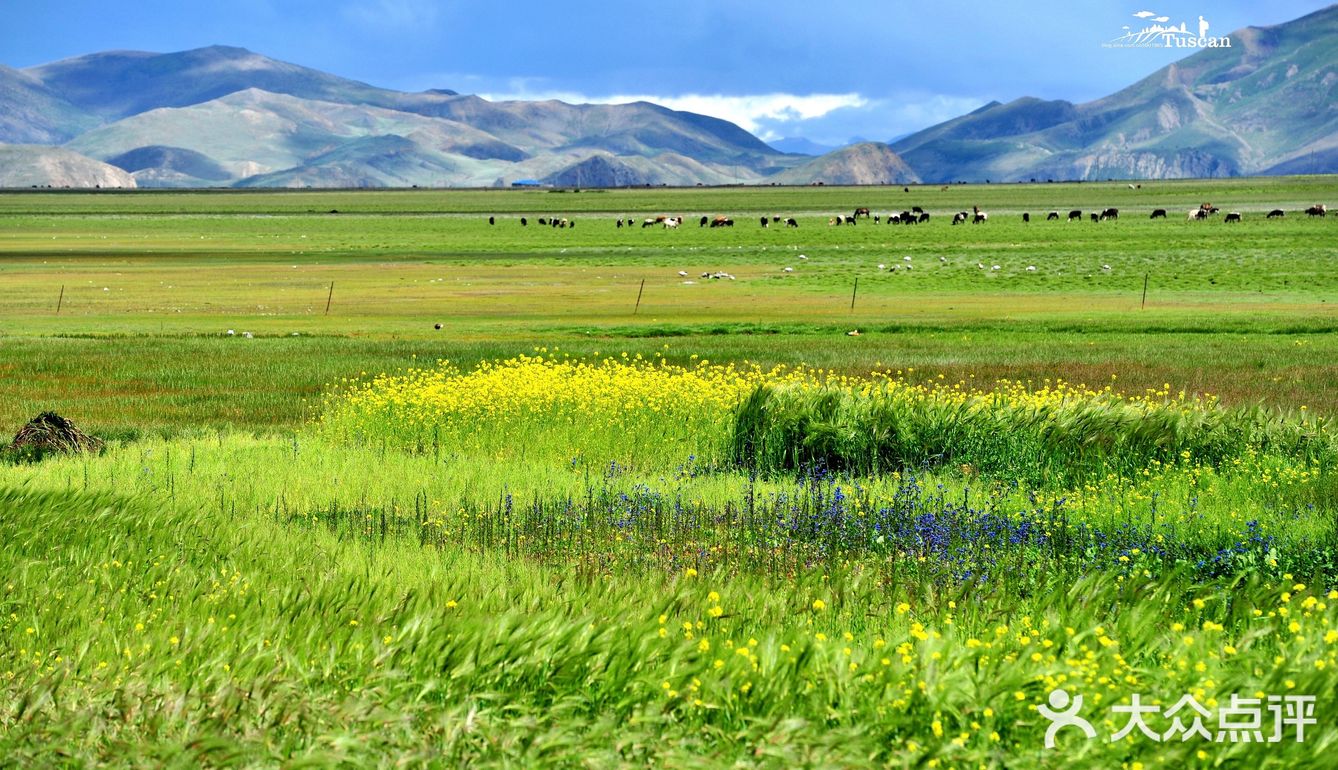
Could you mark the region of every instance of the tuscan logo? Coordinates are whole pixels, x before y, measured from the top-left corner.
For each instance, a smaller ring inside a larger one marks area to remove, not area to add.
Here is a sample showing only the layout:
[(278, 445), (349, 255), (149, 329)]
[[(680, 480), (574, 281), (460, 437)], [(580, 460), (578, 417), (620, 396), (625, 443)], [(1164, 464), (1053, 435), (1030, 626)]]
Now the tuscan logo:
[(1213, 37), (1209, 35), (1210, 24), (1201, 14), (1195, 22), (1182, 21), (1172, 25), (1170, 17), (1146, 10), (1131, 14), (1140, 22), (1124, 25), (1121, 35), (1102, 45), (1111, 48), (1206, 48), (1231, 47), (1230, 36)]

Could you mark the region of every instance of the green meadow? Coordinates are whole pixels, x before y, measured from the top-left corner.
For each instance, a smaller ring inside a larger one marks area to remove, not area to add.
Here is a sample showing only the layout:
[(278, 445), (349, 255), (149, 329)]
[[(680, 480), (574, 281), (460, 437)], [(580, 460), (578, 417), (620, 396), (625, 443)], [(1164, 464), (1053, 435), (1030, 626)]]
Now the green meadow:
[[(0, 475), (0, 766), (854, 767), (1324, 767), (1338, 737), (1338, 458), (1336, 217), (1306, 217), (1304, 208), (1332, 198), (1332, 177), (1205, 181), (832, 188), (0, 193), (0, 428), (12, 432), (46, 409), (107, 440), (102, 452), (63, 456), (5, 451)], [(1057, 690), (1081, 696), (1095, 739), (1070, 726), (1044, 745)], [(1133, 697), (1157, 705), (1146, 730), (1120, 736)], [(1256, 714), (1260, 738), (1243, 739), (1224, 714)], [(889, 226), (883, 218), (918, 205), (931, 215), (926, 223)], [(1199, 706), (1204, 735), (1187, 730), (1186, 696)], [(980, 207), (983, 223), (951, 225), (952, 214)], [(863, 206), (881, 219), (830, 225)], [(1203, 202), (1222, 208), (1205, 222), (1185, 218)], [(641, 226), (658, 216), (684, 216), (682, 227)], [(1089, 213), (1114, 207), (1119, 218), (1092, 223)], [(697, 226), (723, 214), (733, 227)]]

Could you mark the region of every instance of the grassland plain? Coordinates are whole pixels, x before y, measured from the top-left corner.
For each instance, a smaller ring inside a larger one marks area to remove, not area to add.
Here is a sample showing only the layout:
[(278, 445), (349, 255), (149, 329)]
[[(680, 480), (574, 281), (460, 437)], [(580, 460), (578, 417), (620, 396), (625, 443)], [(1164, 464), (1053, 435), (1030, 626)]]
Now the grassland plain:
[[(4, 394), (0, 415), (10, 424), (62, 393), (77, 401), (90, 380), (108, 397), (69, 406), (91, 427), (159, 430), (175, 423), (269, 426), (293, 424), (302, 418), (301, 401), (334, 376), (408, 366), (435, 357), (480, 360), (556, 345), (575, 352), (622, 350), (647, 353), (670, 344), (670, 355), (861, 368), (883, 361), (931, 375), (1107, 381), (1113, 373), (1133, 392), (1169, 382), (1192, 391), (1211, 391), (1234, 403), (1260, 401), (1332, 410), (1335, 403), (1333, 220), (1308, 220), (1297, 211), (1330, 193), (1332, 180), (1321, 177), (1193, 183), (974, 186), (895, 188), (786, 188), (570, 192), (492, 191), (0, 194)], [(883, 213), (919, 204), (935, 216), (927, 225), (827, 227), (827, 219), (863, 204)], [(615, 216), (733, 214), (734, 228), (614, 228)], [(1153, 207), (1180, 211), (1205, 201), (1246, 212), (1241, 226), (1146, 219)], [(1018, 213), (1111, 207), (1124, 211), (1118, 222), (1022, 222)], [(994, 214), (987, 225), (952, 227), (945, 215), (976, 204)], [(794, 214), (802, 227), (761, 229), (751, 215)], [(217, 396), (233, 391), (225, 371), (245, 382), (246, 406)], [(535, 226), (544, 214), (575, 218), (573, 230)], [(247, 342), (222, 336), (229, 327), (258, 335)], [(1259, 215), (1279, 205), (1292, 213), (1282, 221)], [(722, 269), (735, 281), (700, 279), (699, 274)]]
[[(27, 193), (0, 196), (0, 420), (16, 425), (49, 407), (114, 440), (104, 454), (0, 465), (0, 755), (12, 764), (345, 765), (658, 766), (1150, 767), (1180, 765), (1324, 767), (1338, 737), (1338, 561), (1338, 449), (1330, 417), (1338, 407), (1333, 221), (1299, 213), (1334, 192), (1331, 178), (1215, 182), (745, 190)], [(1056, 750), (1044, 748), (1051, 691), (1082, 694), (1098, 740), (1066, 727)], [(827, 226), (829, 217), (867, 205), (880, 215), (919, 205), (932, 212), (928, 224)], [(1147, 731), (1113, 742), (1138, 695), (1158, 708)], [(1220, 714), (1254, 707), (1263, 741), (1226, 733)], [(1118, 221), (1043, 222), (1044, 212), (1114, 207)], [(1246, 214), (1240, 225), (1183, 220), (1203, 201)], [(947, 214), (977, 205), (992, 215), (985, 225), (950, 226)], [(678, 231), (638, 225), (657, 213), (690, 217)], [(733, 215), (734, 228), (697, 228), (699, 215)], [(796, 216), (800, 228), (758, 225), (762, 215)], [(1208, 739), (1194, 731), (1184, 695), (1195, 699)], [(538, 227), (538, 217), (573, 218), (575, 228)]]

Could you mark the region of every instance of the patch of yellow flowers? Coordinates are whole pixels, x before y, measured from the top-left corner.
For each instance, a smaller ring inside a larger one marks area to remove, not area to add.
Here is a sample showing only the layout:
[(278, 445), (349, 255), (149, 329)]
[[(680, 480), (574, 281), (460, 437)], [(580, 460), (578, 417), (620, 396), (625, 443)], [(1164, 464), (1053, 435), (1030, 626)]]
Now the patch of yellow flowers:
[(700, 359), (687, 366), (670, 363), (661, 356), (623, 355), (606, 357), (574, 358), (535, 351), (537, 355), (522, 355), (464, 370), (446, 360), (433, 367), (343, 384), (327, 402), (322, 426), (346, 437), (387, 438), (399, 444), (424, 447), (435, 441), (454, 449), (505, 450), (508, 444), (524, 444), (545, 432), (567, 451), (610, 449), (605, 459), (623, 459), (636, 446), (690, 446), (703, 437), (722, 435), (736, 405), (761, 383), (817, 382), (822, 372), (805, 367), (764, 369), (756, 364), (716, 364)]
[(1131, 421), (1154, 411), (1188, 413), (1214, 409), (1216, 400), (1163, 389), (1132, 396), (1051, 379), (1039, 383), (1002, 380), (983, 388), (969, 381), (913, 380), (913, 370), (884, 369), (856, 376), (806, 366), (765, 368), (752, 362), (718, 364), (693, 356), (689, 365), (672, 364), (660, 353), (577, 358), (539, 347), (533, 354), (486, 362), (467, 370), (445, 360), (432, 367), (338, 383), (325, 403), (320, 425), (329, 433), (354, 441), (381, 440), (405, 448), (477, 451), (483, 454), (514, 454), (523, 446), (532, 454), (547, 436), (547, 445), (570, 456), (580, 453), (595, 454), (602, 461), (652, 457), (682, 459), (690, 453), (705, 454), (724, 441), (736, 407), (758, 386), (824, 389), (854, 398), (898, 401), (920, 409), (952, 409), (1033, 414), (1115, 409)]

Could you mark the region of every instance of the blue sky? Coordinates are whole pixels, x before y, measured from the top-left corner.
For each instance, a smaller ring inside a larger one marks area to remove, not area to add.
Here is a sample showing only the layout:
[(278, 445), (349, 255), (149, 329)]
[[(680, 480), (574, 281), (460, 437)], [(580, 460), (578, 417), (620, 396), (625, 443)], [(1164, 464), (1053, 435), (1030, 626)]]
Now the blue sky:
[(583, 2), (379, 0), (132, 0), (0, 0), (0, 64), (25, 67), (101, 50), (128, 49), (168, 52), (215, 44), (238, 45), (269, 56), (386, 87), (411, 90), (439, 87), (496, 98), (547, 98), (600, 102), (645, 99), (730, 119), (766, 139), (797, 137), (838, 145), (856, 137), (885, 141), (968, 111), (988, 101), (1030, 96), (1084, 101), (1109, 94), (1185, 54), (1183, 50), (1105, 48), (1126, 26), (1144, 24), (1134, 14), (1144, 10), (1195, 26), (1201, 15), (1210, 23), (1209, 35), (1224, 35), (1242, 26), (1276, 24), (1322, 8), (1328, 3), (1299, 0), (1060, 1), (911, 3), (894, 0), (771, 0), (671, 0), (667, 2)]

